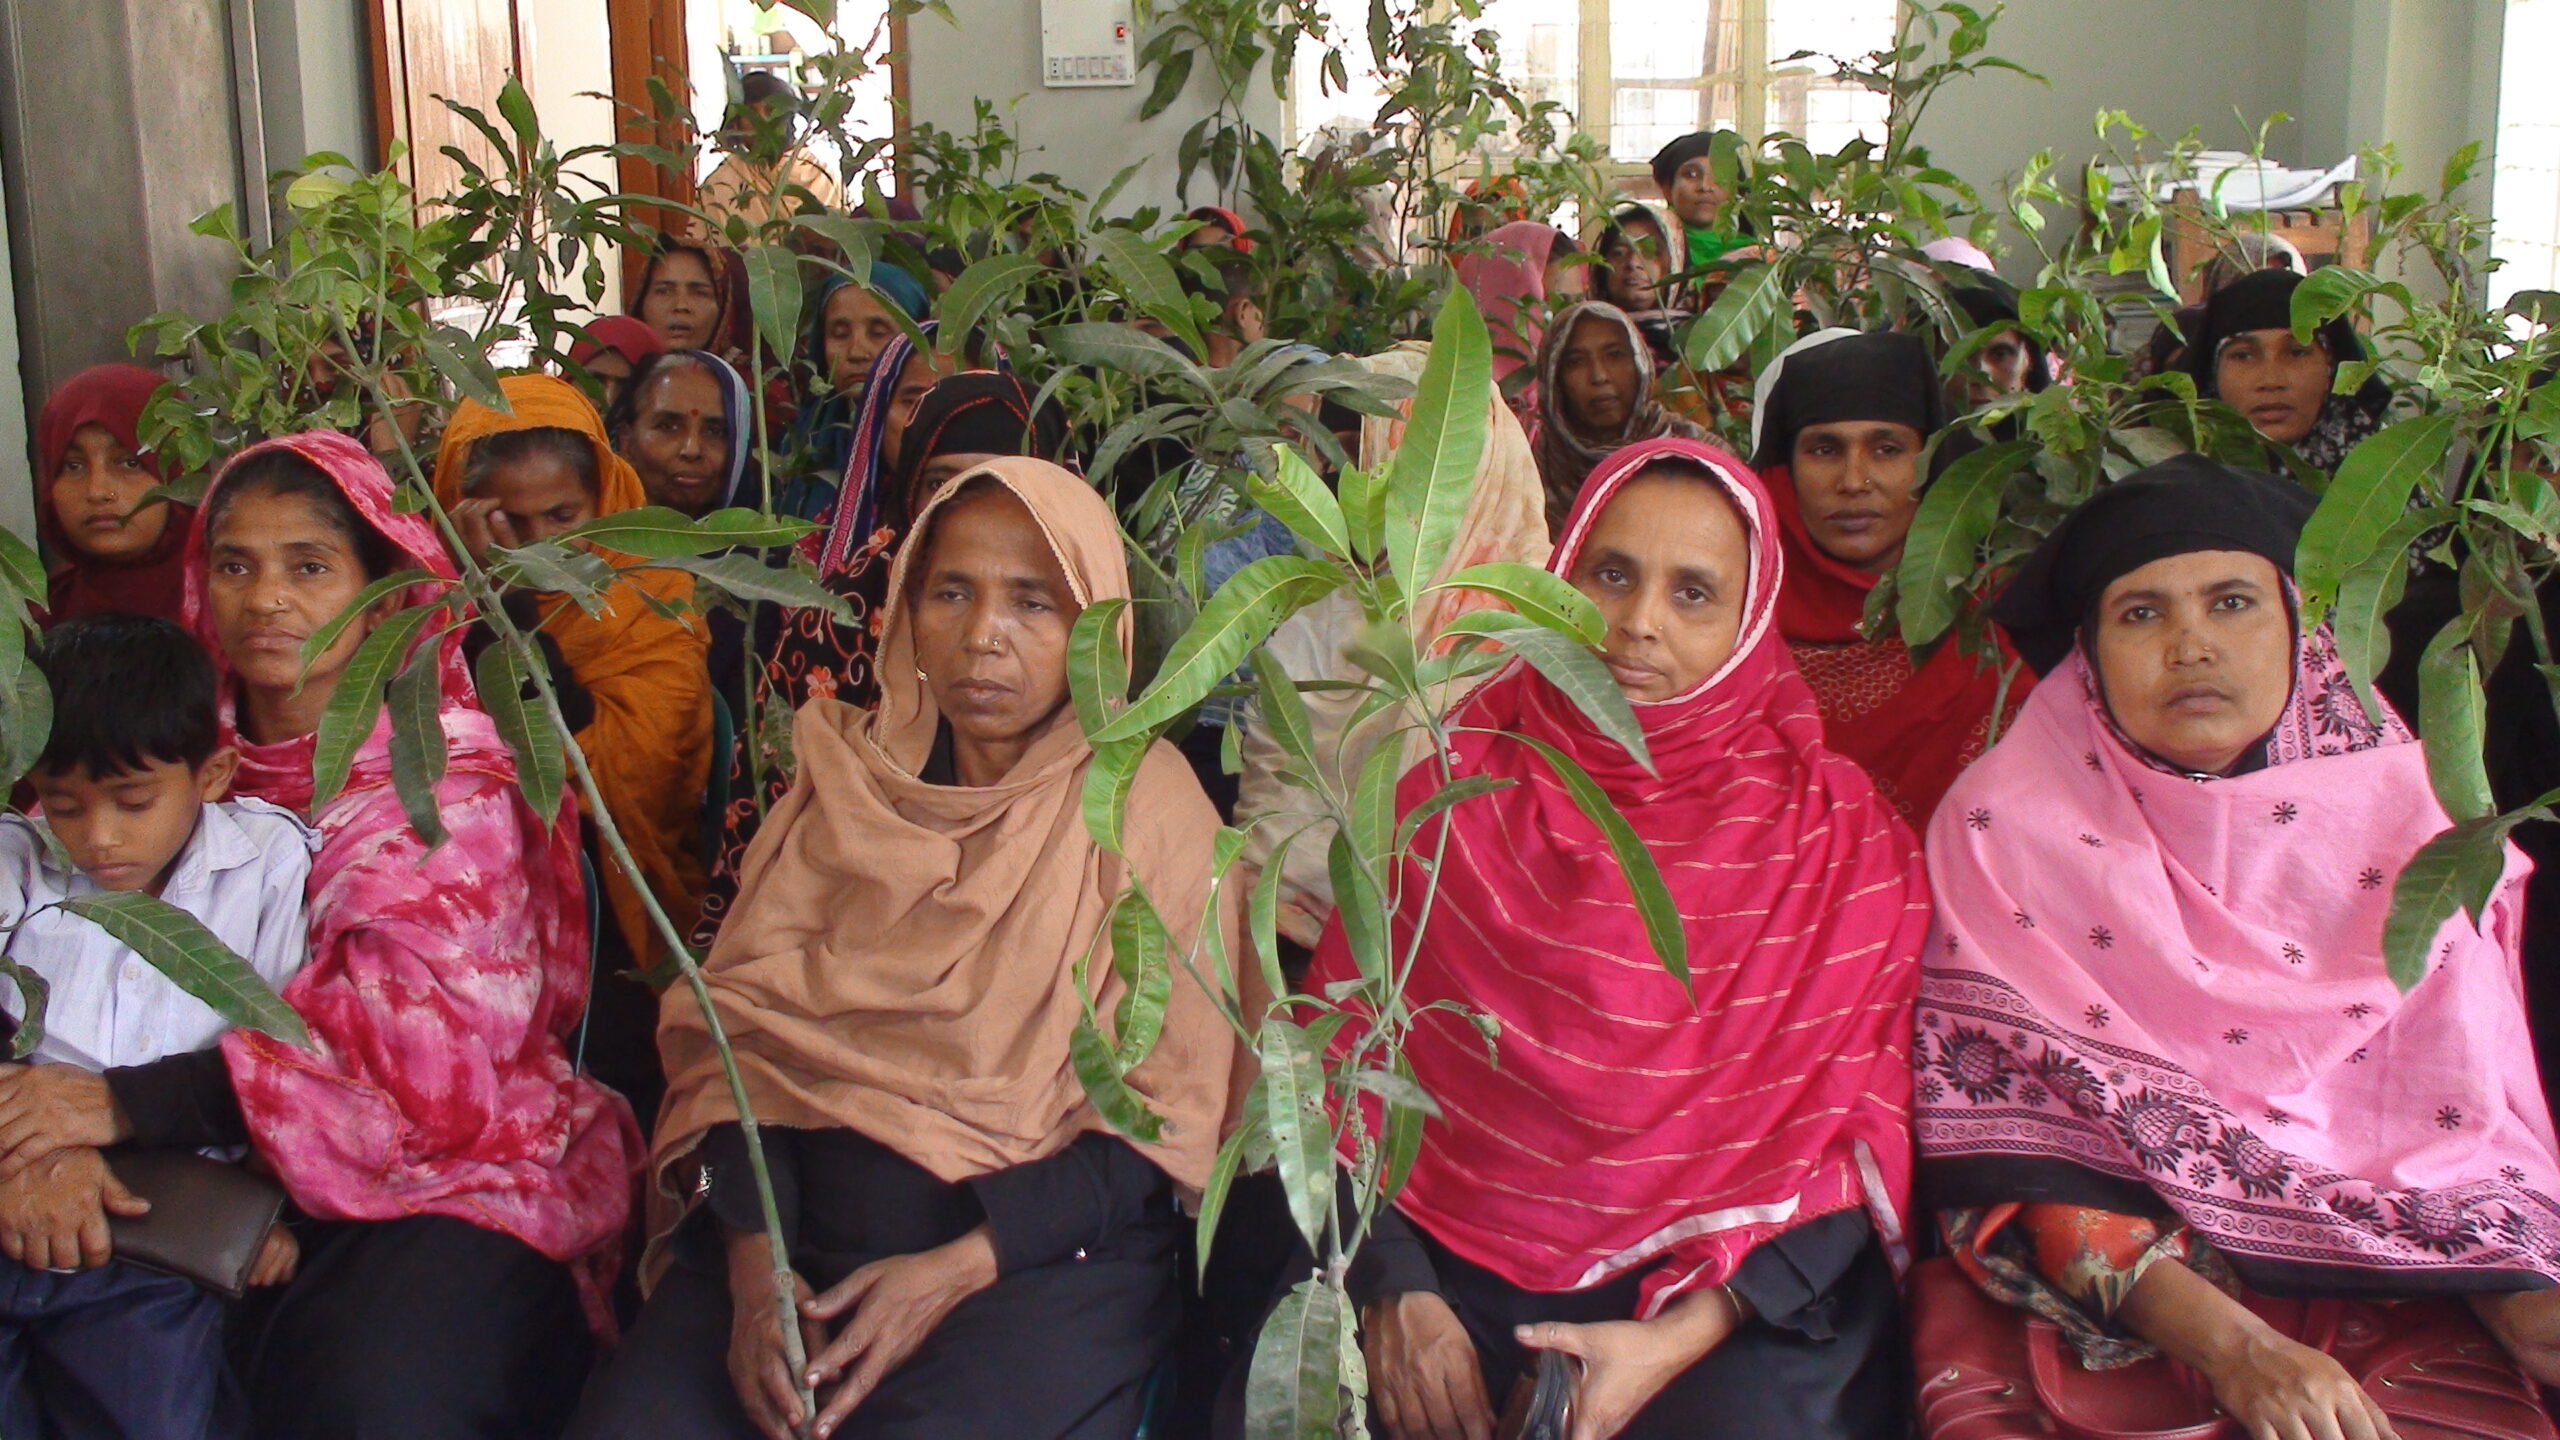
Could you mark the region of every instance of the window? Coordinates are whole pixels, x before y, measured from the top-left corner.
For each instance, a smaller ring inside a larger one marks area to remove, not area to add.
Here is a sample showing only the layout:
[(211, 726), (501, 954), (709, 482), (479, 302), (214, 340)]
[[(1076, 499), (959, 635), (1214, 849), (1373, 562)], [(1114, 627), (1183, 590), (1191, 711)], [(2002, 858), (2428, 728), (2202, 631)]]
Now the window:
[(2543, 73), (2560, 40), (2560, 0), (2510, 0), (2507, 7), (2492, 198), (2492, 254), (2507, 263), (2489, 276), (2490, 303), (2501, 304), (2519, 290), (2560, 288), (2560, 92)]
[[(716, 0), (698, 12), (692, 73), (695, 122), (704, 136), (716, 134), (727, 106), (723, 54), (741, 71), (767, 69), (806, 89), (799, 63), (810, 53), (835, 49), (835, 43), (816, 22), (789, 7), (777, 4), (768, 9), (753, 0)], [(894, 64), (881, 63), (851, 85), (853, 104), (843, 123), (844, 132), (858, 143), (893, 134)], [(891, 50), (889, 8), (884, 0), (849, 0), (838, 7), (836, 30), (850, 49), (858, 47), (876, 58)], [(830, 136), (812, 132), (804, 142), (807, 152), (833, 174), (840, 171), (843, 157)], [(720, 156), (707, 144), (697, 160), (697, 180), (719, 162)], [(883, 162), (874, 162), (885, 184), (894, 189)]]
[[(1481, 25), (1497, 33), (1503, 74), (1529, 97), (1556, 100), (1575, 116), (1577, 128), (1604, 140), (1614, 161), (1636, 171), (1667, 141), (1699, 129), (1732, 128), (1754, 137), (1784, 130), (1827, 152), (1860, 134), (1881, 140), (1886, 113), (1885, 97), (1832, 78), (1827, 56), (1859, 56), (1891, 45), (1898, 17), (1898, 0), (1484, 0)], [(1324, 9), (1344, 36), (1352, 88), (1328, 95), (1321, 86), (1322, 47), (1302, 43), (1293, 87), (1294, 137), (1301, 145), (1329, 122), (1363, 127), (1374, 114), (1381, 89), (1355, 65), (1367, 56), (1364, 0), (1329, 0)]]

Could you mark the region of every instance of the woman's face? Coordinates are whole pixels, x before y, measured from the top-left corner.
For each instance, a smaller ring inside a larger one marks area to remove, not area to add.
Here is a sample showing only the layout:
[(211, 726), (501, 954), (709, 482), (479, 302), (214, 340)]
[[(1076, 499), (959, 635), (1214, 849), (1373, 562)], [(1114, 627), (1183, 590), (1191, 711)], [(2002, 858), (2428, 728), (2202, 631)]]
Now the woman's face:
[(2126, 737), (2149, 753), (2182, 770), (2199, 774), (2223, 774), (2275, 726), (2291, 696), (2294, 673), (2294, 633), (2278, 570), (2262, 556), (2236, 551), (2203, 551), (2167, 557), (2130, 572), (2107, 587), (2096, 614), (2094, 658), (2107, 708)]
[(1081, 609), (1051, 548), (1029, 510), (1008, 491), (994, 489), (961, 497), (937, 514), (930, 548), (912, 594), (917, 664), (957, 740), (979, 748), (1028, 744), (1064, 708), (1069, 696), (1066, 662), (1068, 636)]
[(956, 361), (947, 360), (931, 347), (919, 347), (911, 356), (900, 372), (884, 418), (883, 462), (892, 466), (899, 463), (904, 434), (924, 397), (938, 381), (957, 372)]
[(113, 562), (142, 556), (162, 539), (169, 521), (169, 505), (160, 501), (139, 509), (141, 498), (159, 482), (140, 455), (126, 447), (101, 425), (85, 423), (76, 430), (51, 481), (49, 499), (68, 543), (89, 558)]
[(1564, 417), (1573, 430), (1587, 440), (1606, 442), (1621, 437), (1640, 398), (1641, 374), (1626, 328), (1599, 315), (1585, 315), (1576, 321), (1558, 358), (1557, 371)]
[(1812, 541), (1829, 556), (1870, 573), (1881, 573), (1898, 563), (1919, 503), (1918, 458), (1924, 439), (1914, 427), (1891, 422), (1858, 420), (1806, 426), (1796, 436), (1790, 467), (1802, 516)]
[(1666, 272), (1662, 233), (1649, 224), (1630, 223), (1623, 226), (1601, 252), (1605, 267), (1604, 298), (1635, 314), (1660, 309), (1660, 279)]
[(845, 284), (832, 293), (825, 308), (824, 357), (830, 384), (839, 394), (857, 396), (870, 364), (900, 332), (882, 300), (860, 285)]
[(1972, 404), (1979, 405), (2024, 392), (2029, 387), (2035, 353), (2021, 332), (2012, 329), (2002, 331), (1983, 344), (1972, 356), (1967, 381), (1967, 397)]
[(1709, 157), (1699, 156), (1684, 161), (1675, 172), (1666, 200), (1669, 208), (1685, 224), (1700, 228), (1714, 228), (1729, 194), (1715, 179)]
[(1680, 471), (1655, 470), (1626, 483), (1595, 518), (1567, 578), (1599, 607), (1607, 625), (1600, 654), (1630, 702), (1672, 700), (1693, 690), (1731, 658), (1738, 636), (1750, 565), (1749, 544), (1739, 515), (1716, 482)]
[(226, 505), (208, 541), (207, 605), (218, 644), (231, 667), (249, 689), (279, 695), (301, 688), (307, 696), (325, 697), (374, 625), (401, 602), (393, 596), (350, 623), (305, 672), (299, 655), (302, 643), (338, 614), (375, 578), (366, 572), (353, 538), (336, 528), (333, 517), (305, 496), (248, 492)]
[(2296, 444), (2309, 435), (2317, 421), (2335, 376), (2335, 365), (2316, 340), (2305, 345), (2288, 328), (2241, 332), (2224, 340), (2215, 357), (2215, 384), (2221, 398), (2245, 414), (2261, 437), (2282, 444)]
[(639, 318), (655, 332), (667, 349), (703, 348), (709, 341), (720, 317), (720, 298), (710, 269), (698, 252), (678, 249), (663, 256), (652, 271), (647, 289), (641, 299)]
[(495, 466), (474, 496), (496, 500), (498, 511), (508, 518), (519, 543), (528, 545), (551, 539), (597, 517), (598, 498), (587, 489), (576, 468), (553, 453), (535, 452)]
[(935, 455), (924, 463), (916, 477), (912, 491), (906, 497), (907, 514), (917, 514), (938, 494), (956, 478), (981, 465), (1002, 457), (992, 452), (954, 452)]
[(1588, 297), (1589, 262), (1581, 251), (1559, 255), (1544, 266), (1544, 292), (1549, 301), (1559, 305), (1569, 305)]
[(605, 349), (584, 363), (584, 367), (597, 383), (599, 400), (598, 413), (609, 413), (618, 400), (633, 371), (632, 363), (620, 351)]
[(731, 433), (720, 384), (708, 368), (698, 363), (663, 366), (648, 378), (629, 425), (617, 439), (617, 449), (634, 467), (651, 502), (699, 517), (718, 503), (730, 469)]

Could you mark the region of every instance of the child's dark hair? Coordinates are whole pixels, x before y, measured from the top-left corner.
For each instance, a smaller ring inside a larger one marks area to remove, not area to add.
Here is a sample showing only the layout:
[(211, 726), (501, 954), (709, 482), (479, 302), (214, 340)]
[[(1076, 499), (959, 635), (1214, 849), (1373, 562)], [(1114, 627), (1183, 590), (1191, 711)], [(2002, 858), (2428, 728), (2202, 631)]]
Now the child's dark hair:
[(183, 629), (166, 619), (110, 612), (70, 620), (44, 634), (32, 658), (53, 691), (53, 728), (35, 769), (53, 776), (84, 768), (93, 779), (132, 772), (156, 762), (182, 763), (191, 769), (204, 765), (217, 748), (216, 675), (205, 650)]
[(397, 546), (358, 513), (335, 481), (314, 463), (288, 448), (267, 451), (240, 463), (226, 472), (207, 509), (204, 532), (208, 537), (218, 534), (229, 511), (245, 495), (300, 497), (320, 513), (324, 524), (354, 550), (369, 582), (404, 569), (407, 561)]
[(482, 494), (493, 474), (502, 467), (527, 459), (550, 458), (569, 467), (590, 499), (600, 495), (597, 450), (588, 436), (563, 427), (543, 426), (501, 431), (478, 440), (469, 452), (462, 479), (462, 491), (470, 497)]

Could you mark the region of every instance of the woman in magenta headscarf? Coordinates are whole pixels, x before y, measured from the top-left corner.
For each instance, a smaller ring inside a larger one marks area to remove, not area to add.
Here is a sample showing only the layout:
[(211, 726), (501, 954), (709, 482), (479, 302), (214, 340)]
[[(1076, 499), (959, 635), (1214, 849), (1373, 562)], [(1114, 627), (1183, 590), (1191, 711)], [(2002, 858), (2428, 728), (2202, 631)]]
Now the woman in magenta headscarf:
[(169, 480), (158, 456), (144, 449), (137, 435), (145, 405), (164, 382), (158, 373), (133, 364), (110, 364), (85, 369), (52, 391), (36, 424), (36, 519), (48, 569), (47, 624), (112, 610), (177, 620), (183, 587), (183, 552), (193, 512), (171, 501), (140, 505), (143, 495)]
[[(1508, 782), (1423, 824), (1414, 854), (1442, 853), (1441, 888), (1415, 949), (1403, 1000), (1418, 1015), (1405, 1052), (1421, 1088), (1437, 1102), (1409, 1177), (1350, 1276), (1380, 1416), (1391, 1436), (1488, 1434), (1509, 1390), (1544, 1349), (1580, 1359), (1575, 1434), (1693, 1440), (1886, 1440), (1905, 1431), (1893, 1271), (1908, 1193), (1911, 1006), (1929, 907), (1916, 844), (1860, 768), (1824, 747), (1820, 717), (1773, 624), (1784, 565), (1768, 495), (1739, 461), (1701, 442), (1662, 438), (1624, 448), (1594, 472), (1548, 565), (1598, 604), (1607, 626), (1600, 652), (1641, 723), (1655, 769), (1642, 767), (1537, 670), (1515, 662), (1465, 702), (1452, 745), (1455, 776)], [(1606, 839), (1523, 735), (1557, 748), (1588, 771), (1653, 852), (1686, 929), (1694, 995), (1658, 959)], [(1338, 917), (1320, 946), (1305, 990), (1316, 995), (1360, 975)], [(1397, 808), (1411, 812), (1442, 785), (1437, 762), (1406, 775)], [(1410, 863), (1400, 875), (1399, 955), (1426, 886)], [(1498, 1023), (1497, 1058), (1472, 1020), (1450, 1005)]]
[(282, 993), (309, 1026), (310, 1048), (235, 1030), (218, 1049), (109, 1074), (112, 1099), (91, 1137), (160, 1147), (252, 1144), (298, 1210), (299, 1275), (254, 1321), (245, 1370), (258, 1434), (289, 1440), (366, 1435), (506, 1437), (555, 1434), (575, 1400), (629, 1215), (641, 1140), (622, 1101), (574, 1069), (564, 1046), (586, 1002), (587, 929), (573, 808), (537, 816), (518, 791), (514, 762), (462, 667), (458, 630), (422, 642), (439, 696), (438, 844), (420, 838), (393, 787), (393, 736), (386, 716), (356, 748), (342, 789), (315, 804), (315, 732), (357, 647), (405, 606), (447, 593), (429, 582), (364, 611), (306, 665), (302, 645), (376, 579), (411, 568), (448, 581), (456, 571), (425, 518), (396, 508), (391, 479), (356, 441), (308, 432), (247, 449), (212, 482), (188, 549), (187, 617), (223, 674), (224, 737), (241, 755), (234, 791), (304, 812), (321, 835), (308, 889), (311, 959)]
[[(1583, 278), (1581, 270), (1564, 263), (1577, 245), (1551, 225), (1517, 220), (1494, 229), (1456, 261), (1457, 281), (1471, 293), (1492, 337), (1495, 380), (1508, 391), (1511, 375), (1534, 361), (1539, 349), (1550, 296), (1563, 300), (1580, 299)], [(1515, 408), (1534, 415), (1534, 401), (1523, 395), (1514, 395)]]
[(2049, 1434), (2040, 1415), (2097, 1395), (2144, 1412), (2140, 1433), (2207, 1434), (2218, 1409), (2248, 1435), (2458, 1434), (2550, 1436), (2550, 1420), (2490, 1335), (2540, 1383), (2560, 1379), (2560, 1160), (2526, 1028), (2516, 958), (2526, 864), (2511, 846), (2476, 924), (2458, 912), (2425, 941), (2425, 972), (2404, 993), (2382, 953), (2395, 880), (2424, 842), (2448, 828), (2421, 747), (2387, 706), (2369, 714), (2347, 679), (2328, 627), (2302, 632), (2289, 573), (2312, 498), (2289, 483), (2189, 454), (2110, 484), (2056, 528), (1993, 611), (2023, 657), (2044, 674), (2009, 733), (1952, 786), (1927, 834), (1938, 916), (1920, 998), (1919, 1173), (1961, 1270), (1925, 1270), (1913, 1288), (1923, 1405), (1938, 1435)]

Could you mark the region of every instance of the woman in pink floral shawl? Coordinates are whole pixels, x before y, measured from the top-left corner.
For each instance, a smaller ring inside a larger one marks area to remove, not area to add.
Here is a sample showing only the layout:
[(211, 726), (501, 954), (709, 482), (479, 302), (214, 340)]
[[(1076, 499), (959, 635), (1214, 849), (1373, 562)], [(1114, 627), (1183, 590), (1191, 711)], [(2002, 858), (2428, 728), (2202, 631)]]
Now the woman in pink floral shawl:
[(641, 1142), (624, 1102), (575, 1070), (564, 1047), (586, 1003), (587, 927), (573, 807), (539, 817), (523, 801), (511, 755), (477, 701), (453, 632), (431, 640), (447, 755), (435, 792), (444, 839), (422, 841), (396, 795), (387, 717), (357, 747), (343, 788), (314, 807), (315, 729), (356, 643), (403, 606), (443, 594), (432, 582), (382, 602), (306, 665), (302, 643), (373, 579), (411, 568), (445, 580), (456, 572), (426, 518), (397, 510), (390, 477), (359, 445), (333, 433), (304, 433), (264, 443), (237, 456), (208, 490), (188, 559), (187, 615), (225, 677), (225, 739), (241, 750), (240, 791), (303, 811), (323, 835), (308, 890), (312, 958), (283, 994), (310, 1026), (308, 1050), (247, 1030), (226, 1036), (227, 1097), (149, 1085), (126, 1099), (134, 1129), (165, 1143), (231, 1099), (240, 1131), (283, 1182), (302, 1216), (300, 1273), (268, 1315), (247, 1375), (261, 1435), (527, 1436), (554, 1433), (572, 1406), (630, 1210)]
[[(2552, 1434), (2536, 1402), (2461, 1306), (2441, 1302), (2285, 1333), (2281, 1298), (2368, 1302), (2459, 1296), (2534, 1379), (2560, 1381), (2560, 1158), (2524, 1024), (2516, 950), (2525, 861), (2513, 848), (2477, 922), (2457, 912), (2428, 942), (2425, 971), (2404, 994), (2386, 972), (2383, 937), (2396, 875), (2449, 821), (2431, 789), (2423, 750), (2385, 705), (2369, 713), (2347, 681), (2328, 627), (2302, 631), (2289, 572), (2311, 498), (2288, 483), (2185, 455), (2113, 484), (2068, 519), (2026, 565), (1994, 614), (2043, 676), (2009, 734), (1954, 783), (1929, 830), (1926, 850), (1938, 911), (1921, 992), (1917, 1123), (1922, 1203), (1940, 1207), (1956, 1263), (1985, 1293), (2054, 1324), (2090, 1370), (2125, 1369), (2162, 1354), (2193, 1369), (2241, 1434), (2372, 1437), (2409, 1423), (2447, 1383), (2338, 1359), (2378, 1328), (2430, 1351), (2415, 1372), (2471, 1370), (2465, 1424), (2411, 1433)], [(1965, 1288), (1933, 1290), (1925, 1277), (1913, 1289), (1924, 1406), (1945, 1425), (1992, 1391), (1953, 1380), (1992, 1340), (1937, 1346)], [(2108, 1381), (2118, 1395), (2155, 1383), (2163, 1405), (2185, 1393), (2167, 1372)], [(2078, 1384), (2066, 1375), (2038, 1388), (2049, 1408)], [(2503, 1406), (2514, 1424), (2484, 1422), (2475, 1404)]]

